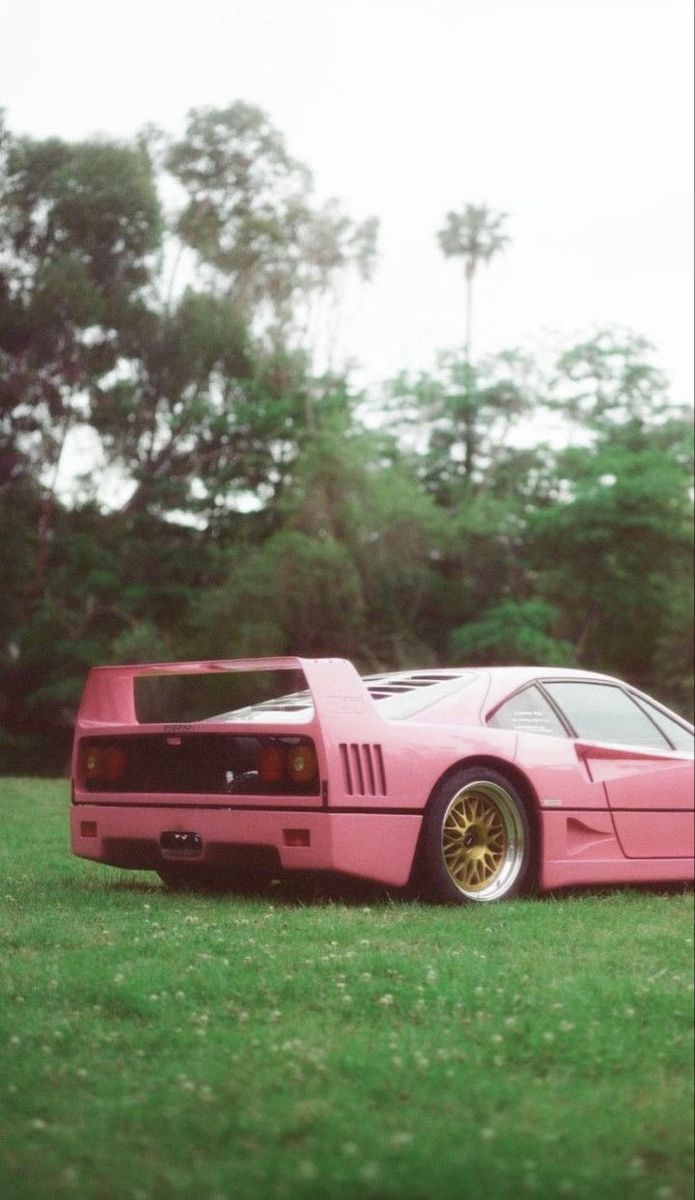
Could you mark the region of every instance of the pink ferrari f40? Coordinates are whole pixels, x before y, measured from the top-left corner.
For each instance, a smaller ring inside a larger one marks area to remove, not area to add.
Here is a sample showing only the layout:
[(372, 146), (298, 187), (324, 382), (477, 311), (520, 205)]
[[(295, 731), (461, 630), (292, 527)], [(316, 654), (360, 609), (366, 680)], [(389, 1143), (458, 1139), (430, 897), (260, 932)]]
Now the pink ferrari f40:
[(255, 871), (331, 871), (399, 887), (416, 880), (422, 894), (445, 902), (489, 902), (513, 896), (527, 886), (550, 890), (571, 885), (685, 881), (693, 878), (693, 727), (652, 698), (613, 678), (580, 670), (538, 667), (423, 669), (360, 676), (348, 660), (280, 658), (94, 668), (87, 681), (77, 721), (72, 768), (72, 849), (77, 855), (116, 867), (155, 870), (169, 887), (221, 882)]

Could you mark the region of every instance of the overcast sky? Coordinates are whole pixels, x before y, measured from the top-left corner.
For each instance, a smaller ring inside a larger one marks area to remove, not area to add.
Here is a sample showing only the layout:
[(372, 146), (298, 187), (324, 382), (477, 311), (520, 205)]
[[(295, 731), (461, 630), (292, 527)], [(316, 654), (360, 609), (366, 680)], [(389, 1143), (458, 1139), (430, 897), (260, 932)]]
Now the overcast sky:
[(339, 196), (352, 217), (381, 217), (381, 255), (375, 282), (362, 291), (349, 291), (340, 313), (338, 356), (359, 361), (367, 378), (381, 379), (405, 367), (428, 367), (437, 352), (463, 342), (463, 287), (459, 264), (442, 259), (435, 236), (447, 211), (473, 201), (509, 213), (510, 248), (483, 271), (477, 287), (474, 353), (516, 346), (532, 349), (556, 338), (565, 342), (605, 323), (630, 328), (655, 343), (657, 361), (671, 376), (675, 400), (692, 400), (692, 0), (200, 0), (182, 5), (173, 0), (0, 0), (3, 49), (0, 96), (12, 132), (77, 139), (96, 132), (129, 138), (148, 122), (178, 133), (190, 108), (243, 100), (263, 107), (286, 137), (292, 154), (312, 167), (319, 197)]

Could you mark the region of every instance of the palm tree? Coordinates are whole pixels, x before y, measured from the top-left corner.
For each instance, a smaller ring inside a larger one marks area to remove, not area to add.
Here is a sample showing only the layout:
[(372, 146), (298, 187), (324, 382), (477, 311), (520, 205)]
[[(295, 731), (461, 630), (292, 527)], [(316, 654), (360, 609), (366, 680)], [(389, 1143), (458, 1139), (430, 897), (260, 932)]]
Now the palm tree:
[(447, 257), (458, 256), (463, 257), (466, 286), (466, 316), (465, 359), (468, 364), (470, 359), (472, 320), (472, 284), (478, 265), (482, 262), (487, 262), (509, 242), (509, 237), (501, 231), (507, 217), (507, 213), (496, 213), (486, 207), (467, 204), (461, 212), (448, 212), (444, 226), (437, 235), (442, 251)]

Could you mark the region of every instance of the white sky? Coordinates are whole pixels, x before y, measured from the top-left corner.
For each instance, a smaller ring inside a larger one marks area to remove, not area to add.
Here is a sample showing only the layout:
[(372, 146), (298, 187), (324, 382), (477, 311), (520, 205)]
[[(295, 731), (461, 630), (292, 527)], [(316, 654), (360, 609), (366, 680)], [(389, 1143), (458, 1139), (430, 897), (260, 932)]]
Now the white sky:
[(476, 285), (475, 354), (511, 346), (533, 349), (555, 335), (565, 341), (606, 323), (630, 328), (656, 344), (656, 360), (672, 377), (674, 400), (692, 400), (692, 41), (692, 1), (686, 0), (199, 0), (183, 5), (171, 0), (0, 0), (0, 98), (12, 132), (77, 139), (97, 132), (129, 138), (147, 122), (180, 133), (188, 109), (241, 99), (264, 108), (287, 139), (290, 152), (312, 168), (319, 197), (338, 196), (354, 218), (375, 214), (381, 218), (381, 259), (374, 284), (348, 294), (340, 316), (338, 354), (361, 363), (367, 378), (382, 379), (403, 368), (428, 367), (438, 349), (454, 348), (463, 341), (463, 286), (459, 265), (442, 257), (434, 237), (447, 211), (470, 201), (508, 212), (512, 246), (483, 271)]

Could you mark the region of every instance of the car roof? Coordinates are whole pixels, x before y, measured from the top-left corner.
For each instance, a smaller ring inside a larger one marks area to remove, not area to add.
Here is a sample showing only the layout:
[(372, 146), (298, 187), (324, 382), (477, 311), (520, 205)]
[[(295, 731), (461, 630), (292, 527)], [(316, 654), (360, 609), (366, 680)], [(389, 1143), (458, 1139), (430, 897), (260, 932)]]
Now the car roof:
[[(429, 710), (429, 719), (448, 719), (448, 709), (458, 717), (478, 724), (488, 712), (508, 696), (533, 680), (555, 678), (620, 682), (610, 677), (576, 668), (533, 666), (456, 666), (386, 671), (361, 675), (362, 682), (383, 716), (393, 719), (419, 719)], [(247, 707), (219, 715), (209, 720), (266, 720), (278, 717), (285, 721), (305, 721), (312, 711), (312, 700), (308, 690), (256, 702)]]
[(373, 700), (378, 703), (381, 714), (391, 719), (425, 721), (468, 721), (475, 724), (484, 722), (486, 714), (515, 692), (534, 681), (557, 679), (604, 682), (619, 685), (620, 681), (606, 675), (577, 668), (536, 665), (498, 666), (478, 666), (473, 665), (385, 672), (361, 676)]

